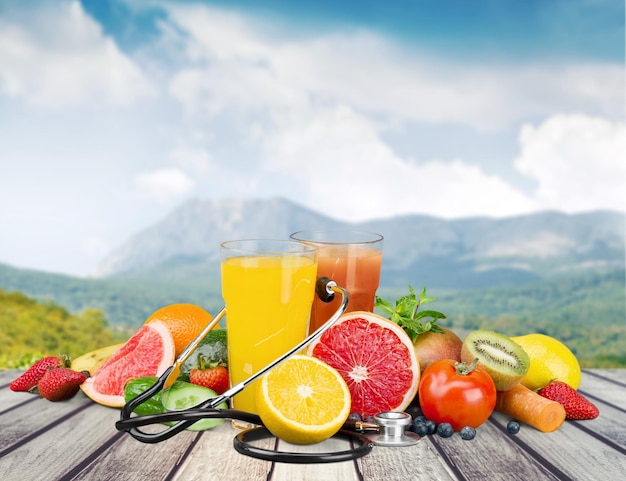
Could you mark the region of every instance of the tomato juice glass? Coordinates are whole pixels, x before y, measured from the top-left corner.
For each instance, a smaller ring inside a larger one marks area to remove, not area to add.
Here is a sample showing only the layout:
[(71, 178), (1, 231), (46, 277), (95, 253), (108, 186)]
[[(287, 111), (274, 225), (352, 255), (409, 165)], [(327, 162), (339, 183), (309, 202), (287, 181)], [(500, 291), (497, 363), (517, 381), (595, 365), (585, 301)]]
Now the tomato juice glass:
[[(225, 301), (228, 357), (228, 364), (231, 386), (240, 383), (266, 366), (306, 338), (310, 314), (315, 291), (317, 264), (317, 247), (291, 240), (255, 239), (226, 241), (220, 245), (222, 295)], [(255, 398), (258, 379), (232, 398), (233, 408), (257, 414)], [(233, 422), (234, 427), (249, 427), (245, 425), (240, 426)]]
[[(348, 303), (345, 312), (364, 310), (370, 312), (374, 311), (375, 294), (379, 285), (382, 260), (383, 236), (376, 233), (354, 230), (303, 230), (291, 234), (289, 238), (318, 246), (318, 277), (326, 277), (332, 280), (338, 285), (346, 289), (348, 293)], [(308, 332), (312, 333), (324, 324), (340, 306), (341, 300), (337, 296), (330, 302), (326, 303), (318, 298), (314, 300)]]

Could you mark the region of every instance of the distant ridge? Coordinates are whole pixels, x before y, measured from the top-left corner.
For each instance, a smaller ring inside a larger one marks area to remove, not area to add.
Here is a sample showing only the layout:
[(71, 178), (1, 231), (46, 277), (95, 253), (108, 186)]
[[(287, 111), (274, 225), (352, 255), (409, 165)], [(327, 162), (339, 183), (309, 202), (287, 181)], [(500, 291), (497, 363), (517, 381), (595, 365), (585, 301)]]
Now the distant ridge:
[(216, 278), (220, 243), (230, 239), (256, 237), (287, 238), (292, 231), (311, 228), (319, 229), (345, 227), (378, 232), (385, 236), (382, 285), (404, 285), (408, 282), (453, 289), (518, 284), (571, 272), (598, 271), (624, 267), (625, 247), (625, 217), (622, 212), (600, 211), (577, 214), (547, 212), (497, 219), (483, 217), (448, 220), (422, 215), (412, 215), (358, 223), (341, 222), (282, 198), (245, 200), (236, 199), (216, 200), (194, 199), (184, 203), (159, 222), (133, 236), (99, 264), (91, 275), (102, 278), (144, 278), (156, 276), (164, 280), (184, 278), (191, 282), (196, 275), (204, 281)]
[(226, 240), (252, 237), (285, 238), (292, 232), (306, 226), (317, 228), (332, 228), (343, 224), (325, 216), (281, 198), (247, 200), (235, 199), (213, 200), (192, 199), (186, 202), (167, 216), (160, 222), (136, 234), (109, 256), (90, 274), (95, 277), (108, 277), (131, 273), (153, 266), (169, 258), (182, 257), (207, 260), (217, 260), (219, 256), (219, 245)]

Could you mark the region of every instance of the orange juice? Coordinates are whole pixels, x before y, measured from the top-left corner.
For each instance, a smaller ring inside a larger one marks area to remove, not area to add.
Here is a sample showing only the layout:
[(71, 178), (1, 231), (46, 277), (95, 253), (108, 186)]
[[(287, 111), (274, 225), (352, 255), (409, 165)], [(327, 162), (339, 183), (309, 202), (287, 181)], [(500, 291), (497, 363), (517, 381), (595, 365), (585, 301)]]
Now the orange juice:
[[(364, 247), (320, 247), (318, 251), (318, 276), (323, 276), (333, 280), (339, 286), (344, 287), (350, 296), (345, 312), (362, 310), (371, 312), (374, 308), (375, 294), (379, 284), (382, 259), (382, 252), (376, 249)], [(340, 296), (335, 296), (333, 301), (326, 303), (316, 297), (313, 304), (309, 329), (311, 333), (323, 325), (340, 306)]]
[[(226, 319), (229, 371), (232, 385), (243, 381), (289, 350), (306, 337), (315, 286), (317, 265), (315, 255), (310, 252), (308, 256), (286, 253), (271, 256), (255, 255), (223, 258), (222, 263), (222, 291), (226, 306)], [(256, 413), (255, 393), (257, 380), (232, 398), (235, 409)]]

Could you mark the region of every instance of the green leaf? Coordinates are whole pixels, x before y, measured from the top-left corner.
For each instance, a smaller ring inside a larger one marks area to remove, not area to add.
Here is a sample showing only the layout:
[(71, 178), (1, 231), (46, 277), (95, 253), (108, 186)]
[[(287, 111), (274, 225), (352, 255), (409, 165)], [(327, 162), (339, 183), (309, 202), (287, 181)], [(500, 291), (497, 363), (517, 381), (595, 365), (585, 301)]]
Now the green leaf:
[(394, 305), (389, 301), (376, 296), (375, 301), (377, 307), (387, 315), (391, 316), (394, 312)]
[(427, 317), (431, 317), (435, 319), (444, 319), (447, 317), (442, 313), (437, 311), (431, 310), (425, 310), (427, 311), (422, 311), (417, 314), (416, 317), (417, 318)]
[[(444, 332), (436, 323), (439, 319), (445, 319), (446, 317), (443, 313), (433, 310), (418, 311), (421, 305), (435, 301), (437, 298), (427, 297), (425, 285), (418, 298), (413, 287), (409, 285), (409, 294), (399, 297), (394, 303), (376, 296), (375, 305), (379, 310), (393, 322), (401, 326), (414, 343), (420, 334), (430, 331), (439, 332)], [(423, 318), (426, 322), (420, 322)]]

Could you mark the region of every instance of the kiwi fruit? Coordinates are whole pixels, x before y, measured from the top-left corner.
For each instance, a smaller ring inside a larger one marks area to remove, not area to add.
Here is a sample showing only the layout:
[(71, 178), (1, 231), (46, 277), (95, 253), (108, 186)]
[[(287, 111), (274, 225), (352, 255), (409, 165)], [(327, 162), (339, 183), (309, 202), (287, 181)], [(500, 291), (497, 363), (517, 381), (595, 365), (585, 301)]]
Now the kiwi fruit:
[(466, 363), (470, 363), (478, 357), (478, 364), (491, 376), (498, 391), (505, 391), (518, 384), (529, 369), (530, 360), (528, 355), (521, 346), (507, 336), (493, 331), (483, 330), (476, 330), (467, 335), (461, 349), (461, 360)]

